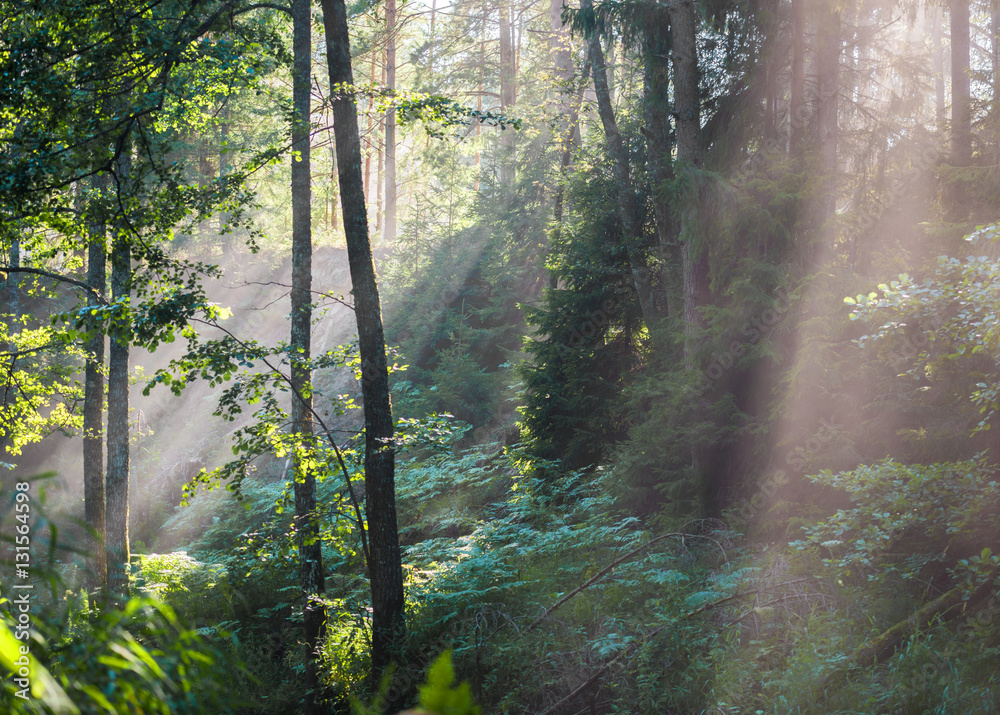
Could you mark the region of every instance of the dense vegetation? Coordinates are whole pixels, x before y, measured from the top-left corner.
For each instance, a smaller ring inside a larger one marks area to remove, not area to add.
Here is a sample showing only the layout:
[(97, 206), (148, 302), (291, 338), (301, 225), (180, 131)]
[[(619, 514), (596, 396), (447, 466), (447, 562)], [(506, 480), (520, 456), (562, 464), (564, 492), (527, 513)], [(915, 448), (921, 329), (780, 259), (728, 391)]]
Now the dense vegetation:
[(92, 1), (0, 0), (0, 355), (4, 370), (0, 418), (0, 710), (15, 713), (546, 713), (1000, 713), (1000, 485), (994, 446), (1000, 401), (1000, 7), (983, 1), (800, 0), (455, 0), (451, 3), (202, 0)]

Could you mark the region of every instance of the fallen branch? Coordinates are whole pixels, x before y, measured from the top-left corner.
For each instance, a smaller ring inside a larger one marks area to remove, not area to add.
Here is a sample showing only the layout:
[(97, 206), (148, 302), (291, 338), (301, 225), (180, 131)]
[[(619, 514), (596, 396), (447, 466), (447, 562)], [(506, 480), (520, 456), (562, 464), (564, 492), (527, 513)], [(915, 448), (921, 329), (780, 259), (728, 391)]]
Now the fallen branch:
[(840, 685), (852, 669), (879, 665), (893, 655), (902, 642), (937, 619), (948, 621), (967, 615), (971, 609), (993, 592), (995, 587), (992, 576), (966, 599), (962, 587), (956, 587), (929, 603), (907, 618), (858, 648), (846, 664), (826, 676), (821, 684), (825, 692)]
[[(558, 702), (540, 713), (540, 715), (550, 715), (558, 710), (559, 708), (568, 703), (591, 686), (612, 666), (619, 660), (636, 649), (638, 644), (633, 643), (605, 664), (599, 669), (584, 683)], [(646, 639), (653, 637), (666, 628), (669, 623), (652, 631), (646, 635)]]
[(593, 585), (614, 568), (622, 563), (631, 559), (652, 545), (668, 538), (709, 538), (696, 535), (678, 532), (671, 532), (654, 538), (613, 561), (591, 578), (561, 598), (526, 628), (529, 632), (543, 621), (552, 613), (573, 597), (587, 588)]

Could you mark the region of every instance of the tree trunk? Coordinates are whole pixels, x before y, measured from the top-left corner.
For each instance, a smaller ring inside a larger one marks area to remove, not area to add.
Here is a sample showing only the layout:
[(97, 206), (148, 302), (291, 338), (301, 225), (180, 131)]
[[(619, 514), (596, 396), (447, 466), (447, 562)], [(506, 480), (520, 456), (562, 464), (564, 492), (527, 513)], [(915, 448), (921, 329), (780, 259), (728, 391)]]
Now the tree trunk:
[[(500, 0), (499, 5), (500, 84), (500, 112), (506, 113), (511, 111), (516, 101), (516, 75), (514, 45), (512, 31), (510, 0)], [(503, 184), (514, 180), (514, 134), (512, 130), (506, 130), (501, 133), (501, 144), (503, 148), (501, 158), (500, 179)]]
[(802, 154), (804, 133), (807, 122), (807, 109), (805, 103), (805, 55), (804, 0), (791, 0), (792, 24), (792, 64), (789, 107), (789, 153), (796, 158), (801, 158)]
[[(377, 154), (376, 183), (376, 222), (375, 237), (376, 241), (381, 240), (382, 236), (384, 215), (383, 208), (383, 201), (385, 154), (385, 146), (384, 142), (386, 119), (385, 114), (379, 117), (378, 128), (379, 141)], [(384, 87), (386, 83), (386, 69), (383, 65), (382, 72), (382, 86)]]
[[(369, 240), (361, 180), (361, 162), (355, 102), (353, 96), (345, 95), (333, 102), (333, 109), (343, 216), (354, 295), (361, 364), (365, 425), (365, 468), (366, 514), (369, 537), (370, 560), (368, 564), (373, 606), (372, 639), (373, 670), (377, 678), (392, 661), (405, 633), (403, 583), (395, 504), (393, 421), (388, 385), (388, 373), (379, 296)], [(331, 87), (340, 83), (353, 84), (345, 0), (321, 0), (325, 30)]]
[(970, 27), (969, 0), (951, 0), (950, 4), (952, 109), (951, 162), (954, 167), (967, 167), (971, 162), (971, 102), (970, 79)]
[[(222, 109), (222, 121), (220, 125), (219, 177), (221, 179), (230, 173), (230, 157), (228, 144), (230, 136), (230, 118), (231, 114), (230, 97), (224, 99), (224, 105)], [(219, 226), (220, 236), (229, 220), (229, 216), (227, 212), (220, 212), (219, 217)], [(232, 236), (227, 239), (223, 239), (226, 247), (232, 254), (231, 243)]]
[(304, 603), (304, 624), (306, 653), (304, 714), (309, 715), (321, 712), (320, 700), (319, 651), (325, 630), (325, 610), (321, 598), (325, 592), (320, 533), (316, 512), (315, 472), (306, 467), (314, 450), (311, 385), (311, 282), (312, 274), (310, 113), (311, 83), (311, 0), (294, 0), (292, 6), (293, 28), (293, 104), (292, 147), (298, 154), (291, 167), (292, 218), (292, 269), (290, 350), (291, 381), (291, 428), (294, 441), (300, 446), (294, 453), (294, 496), (300, 571), (300, 581)]
[[(479, 53), (479, 80), (477, 90), (477, 111), (482, 113), (485, 70), (485, 53), (486, 31), (488, 16), (486, 3), (484, 2), (482, 8), (481, 35)], [(480, 145), (477, 140), (474, 158), (474, 167), (475, 177), (474, 190), (477, 194), (480, 190), (481, 162), (481, 154)], [(481, 123), (477, 118), (475, 130), (477, 139), (481, 136)]]
[(669, 118), (670, 101), (669, 94), (669, 44), (665, 24), (655, 22), (645, 32), (645, 63), (643, 79), (643, 104), (645, 124), (644, 135), (646, 140), (654, 213), (660, 250), (663, 256), (676, 237), (676, 222), (664, 197), (664, 190), (667, 184), (673, 180)]
[(572, 89), (569, 85), (573, 76), (573, 64), (571, 52), (572, 46), (569, 28), (563, 23), (562, 16), (563, 0), (551, 0), (549, 9), (551, 34), (550, 45), (550, 51), (553, 57), (554, 77), (557, 84), (557, 93), (560, 99), (557, 104), (559, 108), (558, 114), (561, 118), (561, 128), (565, 126), (568, 121), (564, 118), (569, 113), (573, 95)]
[(818, 95), (816, 122), (820, 156), (820, 172), (822, 183), (820, 204), (817, 225), (821, 227), (821, 247), (832, 249), (835, 236), (833, 221), (836, 205), (839, 83), (839, 65), (841, 44), (840, 33), (840, 16), (834, 9), (832, 0), (826, 0), (821, 17), (817, 53)]
[[(129, 402), (128, 382), (130, 339), (128, 326), (118, 325), (111, 333), (109, 356), (108, 395), (107, 460), (105, 506), (107, 575), (109, 594), (120, 600), (127, 599), (129, 590), (129, 564), (130, 560), (128, 526), (129, 502), (129, 426), (128, 422)], [(129, 239), (124, 229), (119, 228), (115, 233), (111, 256), (112, 270), (111, 280), (112, 300), (116, 302), (128, 300), (130, 293), (131, 253)], [(130, 146), (126, 145), (119, 161), (117, 182), (121, 185), (128, 182), (131, 170)]]
[(943, 18), (942, 9), (938, 4), (933, 7), (932, 26), (932, 38), (935, 91), (935, 119), (938, 132), (943, 136), (945, 131), (945, 64), (942, 37), (942, 28)]
[[(9, 272), (6, 277), (6, 291), (8, 318), (8, 335), (10, 339), (9, 350), (16, 353), (17, 347), (13, 337), (21, 331), (20, 316), (21, 312), (20, 299), (20, 272)], [(18, 269), (21, 265), (21, 256), (20, 237), (16, 230), (11, 235), (11, 243), (9, 251), (9, 267)]]
[[(550, 26), (551, 30), (550, 49), (553, 61), (556, 90), (555, 114), (558, 118), (557, 141), (562, 148), (560, 167), (560, 181), (554, 200), (554, 227), (552, 237), (553, 242), (559, 241), (562, 221), (565, 183), (572, 158), (574, 133), (579, 117), (579, 110), (576, 105), (572, 83), (573, 77), (573, 68), (571, 52), (571, 40), (568, 27), (563, 24), (562, 17), (563, 0), (550, 0)], [(585, 79), (590, 73), (589, 59), (583, 74)]]
[[(365, 163), (363, 184), (366, 206), (370, 200), (371, 186), (370, 182), (371, 172), (371, 158), (374, 127), (374, 94), (368, 98), (367, 125), (365, 144)], [(373, 47), (372, 54), (370, 76), (370, 81), (375, 82), (377, 52)]]
[[(397, 192), (396, 169), (396, 116), (395, 109), (390, 107), (386, 114), (385, 123), (385, 204), (384, 229), (381, 239), (389, 245), (394, 242), (397, 230)], [(385, 0), (387, 36), (386, 57), (386, 86), (392, 93), (396, 88), (396, 0)]]
[(985, 127), (991, 146), (993, 164), (1000, 164), (1000, 79), (998, 75), (1000, 71), (1000, 0), (990, 0), (990, 41), (992, 80), (990, 109), (985, 123)]
[[(639, 220), (637, 203), (631, 179), (629, 162), (614, 114), (609, 92), (604, 55), (596, 29), (592, 27), (588, 41), (589, 55), (600, 117), (604, 131), (611, 161), (623, 232), (623, 238), (630, 264), (633, 284), (644, 320), (649, 325), (655, 316), (648, 270), (638, 244), (642, 236), (642, 228)], [(581, 10), (588, 19), (588, 23), (593, 23), (594, 13), (592, 0), (581, 0)]]
[[(671, 21), (676, 129), (676, 156), (681, 172), (691, 172), (700, 169), (702, 162), (700, 115), (699, 72), (696, 46), (697, 18), (692, 0), (682, 0), (668, 9)], [(686, 334), (684, 354), (689, 367), (693, 365), (693, 356), (701, 323), (697, 307), (707, 301), (708, 289), (708, 272), (707, 251), (696, 251), (692, 244), (696, 209), (696, 201), (693, 197), (680, 215), (680, 248), (683, 278), (683, 303)]]
[[(105, 481), (103, 444), (104, 384), (105, 335), (99, 330), (85, 344), (86, 355), (83, 418), (83, 464), (85, 521), (94, 534), (88, 545), (88, 585), (92, 595), (104, 593), (107, 586), (107, 564), (105, 550)], [(106, 227), (103, 222), (93, 222), (89, 227), (88, 263), (87, 284), (103, 295), (106, 290)], [(106, 193), (108, 186), (108, 176), (104, 174), (93, 177), (92, 185), (95, 192)], [(97, 300), (91, 295), (90, 305), (98, 305)]]

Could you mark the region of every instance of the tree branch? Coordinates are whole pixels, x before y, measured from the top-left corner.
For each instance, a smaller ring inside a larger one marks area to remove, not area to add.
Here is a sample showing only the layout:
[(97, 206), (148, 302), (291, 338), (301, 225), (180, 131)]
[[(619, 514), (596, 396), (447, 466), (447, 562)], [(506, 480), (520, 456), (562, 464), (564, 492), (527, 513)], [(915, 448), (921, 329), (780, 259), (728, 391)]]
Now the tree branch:
[(101, 305), (107, 305), (108, 302), (104, 295), (91, 286), (84, 282), (56, 273), (41, 269), (25, 267), (0, 266), (0, 272), (5, 273), (25, 273), (43, 276), (51, 279), (78, 287), (90, 293)]

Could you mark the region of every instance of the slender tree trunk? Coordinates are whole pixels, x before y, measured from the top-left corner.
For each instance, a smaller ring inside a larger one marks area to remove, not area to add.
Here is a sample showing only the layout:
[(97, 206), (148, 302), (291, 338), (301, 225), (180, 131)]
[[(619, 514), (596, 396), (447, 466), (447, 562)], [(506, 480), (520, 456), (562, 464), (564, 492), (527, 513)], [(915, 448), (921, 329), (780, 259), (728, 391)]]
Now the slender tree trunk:
[[(669, 116), (669, 45), (665, 23), (654, 23), (652, 27), (647, 28), (645, 36), (645, 61), (643, 80), (644, 97), (643, 102), (645, 125), (644, 133), (646, 140), (651, 194), (660, 256), (665, 263), (678, 232), (677, 220), (664, 195), (667, 186), (674, 178), (671, 160), (671, 150)], [(669, 315), (667, 292), (662, 289), (657, 297), (660, 314)]]
[[(641, 239), (641, 226), (639, 220), (637, 203), (631, 179), (629, 162), (613, 111), (609, 93), (604, 55), (596, 29), (592, 29), (588, 41), (589, 54), (600, 116), (611, 161), (626, 249), (629, 259), (633, 283), (644, 320), (649, 325), (655, 316), (648, 270), (638, 244)], [(589, 20), (593, 24), (594, 12), (592, 0), (581, 0), (581, 10)]]
[[(220, 127), (219, 177), (223, 179), (230, 171), (230, 157), (228, 144), (230, 136), (230, 117), (231, 113), (230, 100), (228, 97), (224, 100), (224, 105), (222, 109), (222, 120)], [(221, 234), (229, 220), (229, 216), (227, 212), (220, 212), (219, 217), (219, 230)], [(225, 240), (226, 247), (231, 250), (231, 237)]]
[[(127, 599), (129, 591), (129, 573), (130, 551), (128, 526), (129, 516), (129, 473), (130, 469), (128, 413), (129, 409), (128, 375), (129, 367), (130, 338), (127, 326), (118, 325), (111, 333), (109, 356), (108, 391), (107, 465), (105, 499), (107, 577), (109, 594), (120, 600)], [(131, 250), (128, 235), (123, 227), (115, 231), (111, 257), (112, 271), (111, 279), (112, 301), (128, 300), (130, 294)], [(119, 163), (117, 180), (120, 186), (130, 180), (131, 166), (130, 145), (123, 150)]]
[[(559, 116), (565, 116), (570, 110), (573, 94), (570, 84), (573, 76), (572, 45), (569, 27), (563, 23), (562, 16), (563, 0), (550, 0), (549, 10), (551, 34), (550, 49), (553, 59), (554, 75), (557, 85)], [(564, 119), (561, 126), (567, 123)]]
[[(365, 144), (364, 193), (367, 206), (370, 200), (371, 186), (370, 182), (371, 172), (371, 162), (372, 146), (374, 127), (374, 94), (368, 98), (367, 125)], [(377, 63), (376, 62), (378, 54), (374, 48), (372, 54), (370, 76), (371, 81), (374, 83)]]
[(437, 0), (432, 0), (431, 5), (431, 10), (429, 34), (428, 65), (429, 76), (433, 76), (434, 68), (436, 44), (435, 30), (436, 10)]
[(944, 135), (946, 123), (945, 104), (945, 64), (942, 37), (942, 30), (943, 16), (941, 6), (936, 4), (933, 9), (932, 24), (933, 24), (932, 33), (933, 59), (935, 90), (935, 119), (938, 132)]
[[(573, 84), (574, 70), (572, 56), (572, 45), (569, 27), (563, 23), (562, 16), (563, 0), (550, 0), (549, 12), (551, 33), (550, 44), (550, 53), (553, 58), (553, 66), (556, 89), (555, 113), (558, 118), (558, 140), (563, 149), (564, 167), (568, 167), (569, 161), (567, 152), (571, 152), (575, 128), (578, 123), (578, 110), (574, 105), (576, 94)], [(584, 74), (585, 78), (589, 73), (589, 59), (588, 68)]]
[(818, 83), (817, 124), (822, 182), (822, 194), (818, 224), (821, 228), (822, 244), (832, 249), (835, 232), (832, 223), (836, 206), (837, 178), (838, 111), (839, 99), (839, 67), (841, 44), (840, 16), (833, 7), (834, 0), (825, 0), (820, 27), (817, 51), (817, 65)]
[(994, 163), (1000, 163), (1000, 78), (997, 77), (1000, 73), (1000, 0), (990, 0), (990, 38), (992, 81), (991, 85), (992, 94), (989, 112), (986, 121), (986, 130), (991, 146)]
[[(396, 164), (396, 116), (395, 109), (390, 107), (386, 114), (385, 123), (385, 205), (384, 228), (381, 239), (388, 244), (394, 243), (397, 230), (397, 193)], [(386, 86), (391, 91), (396, 90), (396, 27), (397, 17), (396, 0), (385, 0), (387, 36), (386, 59)]]
[(783, 64), (786, 45), (781, 33), (780, 20), (780, 0), (765, 0), (764, 7), (766, 15), (769, 19), (764, 29), (766, 38), (761, 49), (762, 58), (765, 63), (764, 102), (765, 107), (764, 136), (766, 146), (769, 152), (775, 149), (778, 136), (778, 128), (777, 124), (779, 97), (779, 78)]
[[(88, 585), (92, 595), (103, 594), (107, 587), (107, 563), (105, 551), (105, 479), (103, 442), (104, 386), (105, 335), (98, 330), (85, 344), (86, 355), (83, 418), (83, 464), (85, 521), (93, 533), (93, 539), (88, 543), (89, 563)], [(106, 227), (102, 221), (90, 224), (90, 241), (88, 247), (88, 284), (102, 295), (106, 292)], [(104, 174), (93, 177), (92, 186), (95, 191), (104, 194), (108, 187), (108, 176)], [(98, 305), (97, 300), (91, 296), (90, 305)]]
[(653, 27), (647, 28), (645, 35), (645, 61), (643, 80), (643, 104), (645, 124), (644, 134), (646, 139), (655, 220), (661, 253), (665, 256), (668, 247), (676, 238), (676, 222), (664, 197), (664, 187), (674, 179), (671, 161), (671, 150), (669, 116), (670, 103), (669, 92), (669, 44), (665, 23), (653, 23)]
[(1000, 73), (1000, 0), (990, 0), (990, 46), (992, 54), (991, 58), (992, 76), (992, 98), (994, 107), (1000, 100), (1000, 80), (998, 80), (998, 73)]
[[(385, 154), (385, 145), (384, 141), (386, 121), (384, 115), (379, 118), (378, 130), (379, 140), (377, 156), (376, 183), (376, 224), (375, 235), (376, 241), (381, 240), (383, 233), (383, 225), (384, 218), (383, 205), (383, 201)], [(382, 67), (382, 85), (386, 86), (386, 68)]]
[[(583, 93), (591, 72), (591, 65), (589, 55), (582, 70), (582, 79), (578, 91), (571, 97), (568, 116), (568, 125), (560, 134), (563, 148), (560, 164), (560, 180), (554, 200), (554, 225), (550, 241), (553, 245), (560, 241), (565, 197), (565, 184), (569, 175), (573, 152), (578, 143), (578, 128), (583, 98)], [(556, 288), (556, 276), (555, 272), (550, 272), (550, 288)], [(566, 87), (567, 94), (571, 87)]]
[[(21, 313), (20, 296), (20, 272), (8, 272), (6, 279), (6, 291), (8, 316), (8, 334), (11, 340), (9, 347), (12, 353), (18, 349), (13, 337), (21, 330), (20, 317)], [(9, 251), (9, 267), (18, 269), (21, 265), (21, 254), (20, 237), (16, 231), (11, 234), (11, 243)]]
[[(550, 0), (549, 8), (551, 33), (550, 52), (553, 58), (554, 75), (556, 86), (555, 114), (558, 119), (557, 140), (562, 149), (560, 167), (560, 182), (554, 199), (554, 227), (552, 237), (553, 242), (559, 240), (563, 211), (564, 187), (572, 157), (573, 147), (573, 133), (578, 120), (578, 110), (574, 104), (575, 94), (572, 87), (573, 71), (571, 52), (571, 41), (568, 27), (562, 21), (563, 0)], [(590, 70), (589, 59), (583, 77), (588, 76)]]
[(805, 128), (807, 124), (807, 111), (805, 103), (805, 53), (804, 0), (791, 0), (792, 24), (792, 63), (789, 110), (789, 151), (792, 156), (798, 158), (802, 158), (803, 141)]
[[(377, 677), (392, 661), (405, 632), (403, 583), (395, 504), (393, 418), (388, 386), (388, 373), (379, 296), (369, 240), (361, 180), (361, 158), (354, 98), (346, 95), (333, 102), (343, 217), (355, 300), (355, 313), (358, 327), (365, 423), (365, 466), (366, 514), (369, 537), (370, 560), (368, 564), (373, 606), (372, 641), (373, 669)], [(321, 0), (326, 37), (331, 86), (340, 83), (353, 84), (345, 0)]]
[[(513, 36), (512, 32), (510, 0), (500, 0), (499, 5), (500, 83), (500, 107), (501, 113), (506, 113), (511, 111), (515, 103), (516, 91), (516, 75)], [(500, 173), (501, 182), (506, 183), (513, 181), (514, 177), (514, 138), (512, 130), (502, 131), (501, 140), (502, 150)]]
[[(970, 17), (969, 0), (950, 0), (951, 68), (951, 110), (950, 163), (955, 169), (970, 166), (972, 153), (971, 139)], [(946, 217), (955, 222), (966, 220), (968, 203), (965, 195), (968, 183), (957, 171), (950, 179), (945, 188)]]
[[(486, 30), (488, 15), (486, 3), (484, 2), (482, 8), (482, 14), (481, 33), (479, 53), (479, 80), (477, 90), (477, 111), (482, 112), (483, 104), (484, 79), (485, 73), (485, 54)], [(477, 141), (474, 159), (475, 182), (474, 187), (475, 192), (479, 193), (480, 187), (481, 161), (481, 154), (479, 142)], [(475, 130), (477, 139), (481, 136), (481, 124), (477, 119)]]
[[(682, 0), (669, 8), (671, 23), (676, 129), (676, 158), (682, 172), (691, 172), (700, 169), (702, 161), (700, 114), (699, 73), (696, 45), (697, 21), (693, 0)], [(708, 272), (707, 253), (703, 248), (699, 253), (692, 245), (697, 203), (693, 197), (680, 215), (680, 250), (682, 263), (684, 320), (686, 325), (685, 356), (688, 366), (693, 366), (693, 356), (702, 324), (697, 308), (708, 300)]]
[(971, 102), (970, 79), (970, 19), (969, 0), (950, 0), (952, 107), (951, 162), (954, 167), (965, 167), (971, 163)]
[(294, 454), (294, 495), (300, 569), (300, 581), (304, 603), (304, 623), (306, 654), (304, 714), (311, 715), (321, 712), (320, 698), (319, 651), (325, 631), (325, 608), (321, 599), (325, 591), (320, 534), (316, 511), (315, 473), (308, 465), (315, 446), (313, 435), (310, 355), (311, 351), (312, 285), (310, 106), (311, 90), (311, 0), (292, 0), (293, 31), (293, 106), (292, 147), (298, 154), (297, 160), (293, 160), (291, 178), (292, 206), (292, 270), (290, 351), (292, 399), (291, 410), (291, 426), (295, 441), (302, 446)]

